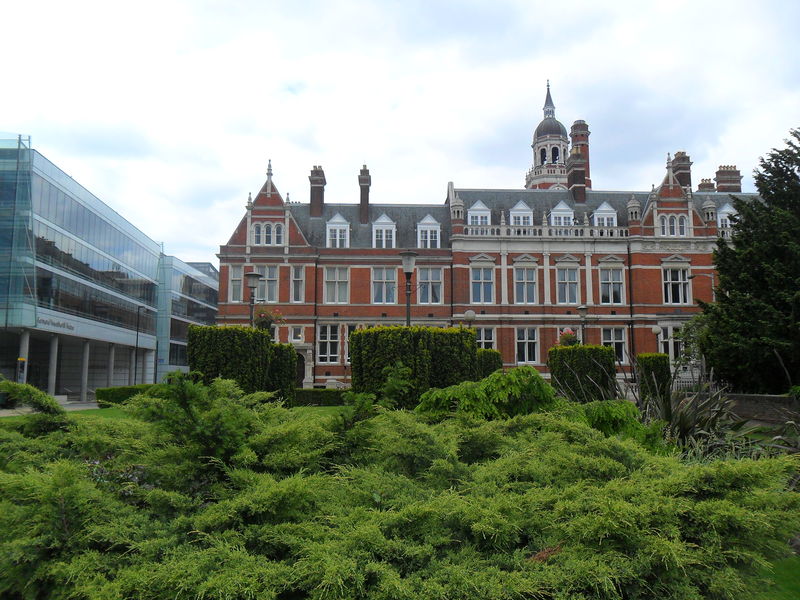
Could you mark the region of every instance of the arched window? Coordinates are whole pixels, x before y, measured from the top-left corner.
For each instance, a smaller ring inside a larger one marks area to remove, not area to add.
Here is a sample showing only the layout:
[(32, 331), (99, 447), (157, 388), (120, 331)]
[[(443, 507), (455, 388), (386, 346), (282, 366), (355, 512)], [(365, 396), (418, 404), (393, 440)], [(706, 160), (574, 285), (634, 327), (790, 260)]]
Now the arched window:
[(272, 243), (272, 226), (268, 224), (264, 224), (264, 244), (267, 245), (271, 245)]
[(276, 224), (275, 227), (275, 245), (283, 245), (283, 228), (281, 224)]
[(676, 220), (675, 216), (671, 216), (669, 219), (669, 235), (671, 236), (675, 236), (676, 234)]
[(681, 236), (685, 236), (686, 234), (686, 217), (684, 216), (680, 216), (678, 222), (678, 235)]
[(551, 155), (552, 157), (552, 163), (556, 163), (559, 162), (559, 149), (558, 147), (554, 147), (553, 146)]
[(545, 148), (542, 148), (540, 152), (540, 164), (542, 165), (546, 164), (547, 160), (547, 152)]
[(256, 224), (254, 225), (253, 234), (253, 244), (256, 245), (260, 245), (261, 243), (261, 226), (260, 224)]
[(666, 237), (667, 233), (667, 220), (665, 216), (661, 216), (660, 219), (661, 235)]

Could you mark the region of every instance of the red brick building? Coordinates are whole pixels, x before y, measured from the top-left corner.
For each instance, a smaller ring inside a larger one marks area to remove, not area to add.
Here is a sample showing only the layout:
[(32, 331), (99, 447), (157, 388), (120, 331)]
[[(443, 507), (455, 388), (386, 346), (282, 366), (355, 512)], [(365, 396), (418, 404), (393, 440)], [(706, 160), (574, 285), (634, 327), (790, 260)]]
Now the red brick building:
[(662, 350), (676, 357), (680, 346), (673, 334), (698, 310), (696, 300), (712, 301), (714, 275), (711, 254), (718, 235), (727, 236), (732, 209), (728, 192), (741, 192), (741, 177), (735, 167), (721, 166), (714, 183), (708, 178), (692, 191), (690, 158), (682, 151), (669, 158), (662, 185), (650, 191), (595, 191), (589, 176), (589, 128), (583, 120), (573, 123), (569, 145), (565, 127), (557, 121), (548, 85), (544, 118), (533, 139), (534, 160), (523, 189), (460, 189), (449, 183), (445, 203), (436, 205), (370, 203), (370, 175), (365, 165), (358, 175), (359, 203), (326, 203), (324, 171), (317, 165), (310, 171), (310, 203), (286, 203), (273, 182), (271, 165), (263, 188), (247, 203), (246, 212), (229, 241), (220, 247), (220, 296), (218, 322), (223, 325), (248, 323), (250, 293), (243, 274), (255, 270), (263, 276), (256, 290), (256, 303), (274, 305), (286, 318), (275, 330), (279, 341), (293, 343), (302, 359), (299, 378), (306, 387), (349, 382), (348, 335), (354, 328), (405, 323), (405, 282), (399, 252), (410, 248), (418, 254), (412, 278), (412, 324), (445, 326), (468, 322), (477, 330), (480, 345), (501, 351), (505, 365), (531, 364), (546, 372), (547, 351), (567, 327), (590, 343), (612, 345), (624, 369), (634, 354)]

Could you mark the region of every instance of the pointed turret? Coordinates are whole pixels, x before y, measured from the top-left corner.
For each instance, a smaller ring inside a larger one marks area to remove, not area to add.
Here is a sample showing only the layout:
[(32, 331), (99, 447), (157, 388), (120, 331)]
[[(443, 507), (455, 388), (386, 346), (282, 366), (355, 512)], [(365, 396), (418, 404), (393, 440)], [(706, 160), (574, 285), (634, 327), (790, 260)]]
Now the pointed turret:
[(546, 98), (545, 103), (543, 109), (544, 114), (544, 118), (555, 118), (555, 107), (551, 96), (549, 80), (547, 80), (547, 87)]

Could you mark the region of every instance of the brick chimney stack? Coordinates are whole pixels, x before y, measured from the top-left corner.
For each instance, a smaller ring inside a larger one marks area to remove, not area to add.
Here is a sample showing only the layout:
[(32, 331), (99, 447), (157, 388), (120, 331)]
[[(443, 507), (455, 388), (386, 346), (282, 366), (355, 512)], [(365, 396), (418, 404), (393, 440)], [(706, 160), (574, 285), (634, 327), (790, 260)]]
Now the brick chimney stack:
[(586, 174), (588, 167), (588, 161), (586, 160), (578, 147), (573, 146), (569, 156), (566, 162), (567, 176), (567, 186), (572, 195), (574, 203), (584, 204), (586, 201), (586, 191), (587, 185)]
[(700, 180), (697, 190), (699, 192), (715, 192), (716, 190), (715, 185), (710, 178), (705, 178)]
[(683, 151), (677, 151), (672, 161), (673, 172), (681, 187), (691, 190), (691, 167), (692, 163), (688, 155)]
[(371, 177), (366, 165), (363, 165), (358, 177), (360, 189), (360, 208), (359, 212), (361, 224), (369, 224), (369, 195), (371, 183)]
[(309, 178), (310, 184), (310, 217), (321, 217), (323, 212), (324, 200), (324, 187), (326, 183), (325, 175), (321, 166), (314, 166), (311, 171)]
[(739, 171), (735, 165), (721, 165), (717, 170), (715, 179), (717, 192), (736, 193), (741, 192), (741, 183), (742, 177)]
[(592, 189), (590, 173), (589, 146), (589, 138), (590, 132), (587, 123), (582, 120), (576, 120), (571, 127), (570, 134), (572, 145), (572, 150), (577, 149), (585, 161), (584, 173), (585, 189)]

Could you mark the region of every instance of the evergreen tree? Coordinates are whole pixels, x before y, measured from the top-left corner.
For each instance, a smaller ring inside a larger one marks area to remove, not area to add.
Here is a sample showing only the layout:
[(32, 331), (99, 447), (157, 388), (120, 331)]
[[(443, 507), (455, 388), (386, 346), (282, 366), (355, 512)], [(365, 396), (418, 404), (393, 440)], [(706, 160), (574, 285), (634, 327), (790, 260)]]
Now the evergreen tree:
[(730, 244), (721, 238), (713, 255), (720, 280), (715, 303), (703, 305), (709, 327), (700, 340), (701, 349), (718, 376), (737, 390), (751, 392), (781, 393), (800, 383), (800, 129), (791, 130), (786, 149), (775, 149), (760, 161), (760, 168), (755, 171), (755, 182), (762, 201), (750, 201), (734, 198), (733, 205), (738, 214), (734, 220)]

